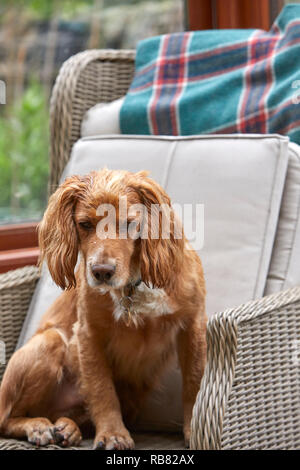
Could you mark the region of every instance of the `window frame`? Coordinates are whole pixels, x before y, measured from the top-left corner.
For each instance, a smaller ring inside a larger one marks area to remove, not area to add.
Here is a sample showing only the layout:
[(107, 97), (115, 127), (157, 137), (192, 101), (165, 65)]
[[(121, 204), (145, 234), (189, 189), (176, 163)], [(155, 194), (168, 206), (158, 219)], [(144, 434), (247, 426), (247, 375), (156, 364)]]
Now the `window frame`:
[(186, 30), (220, 29), (241, 28), (255, 28), (268, 30), (276, 17), (284, 5), (284, 0), (226, 0), (226, 2), (223, 0), (186, 0), (185, 10), (186, 14)]
[(37, 230), (38, 222), (27, 222), (20, 224), (0, 225), (0, 273), (4, 273), (8, 271), (29, 265), (36, 265), (39, 257), (38, 238)]

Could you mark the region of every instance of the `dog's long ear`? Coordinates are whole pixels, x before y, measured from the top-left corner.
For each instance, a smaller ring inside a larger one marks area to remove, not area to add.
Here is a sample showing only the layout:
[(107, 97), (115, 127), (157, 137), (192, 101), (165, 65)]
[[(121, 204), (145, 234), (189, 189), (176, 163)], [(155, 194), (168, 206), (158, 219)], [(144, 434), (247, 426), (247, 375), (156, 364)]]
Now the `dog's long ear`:
[(147, 220), (146, 229), (140, 241), (141, 245), (141, 273), (142, 279), (148, 286), (168, 289), (173, 287), (176, 281), (176, 277), (182, 266), (184, 239), (181, 222), (176, 217), (171, 206), (170, 198), (158, 184), (148, 177), (146, 172), (135, 173), (135, 179), (133, 184), (133, 188), (139, 195), (142, 203), (146, 209)]
[(76, 283), (74, 271), (78, 255), (78, 238), (73, 217), (75, 205), (82, 192), (86, 190), (86, 181), (82, 178), (78, 176), (72, 176), (63, 183), (50, 198), (46, 211), (38, 229), (39, 233), (39, 244), (41, 252), (40, 259), (40, 266), (44, 260), (46, 261), (51, 275), (55, 283), (63, 289), (68, 289), (75, 287)]

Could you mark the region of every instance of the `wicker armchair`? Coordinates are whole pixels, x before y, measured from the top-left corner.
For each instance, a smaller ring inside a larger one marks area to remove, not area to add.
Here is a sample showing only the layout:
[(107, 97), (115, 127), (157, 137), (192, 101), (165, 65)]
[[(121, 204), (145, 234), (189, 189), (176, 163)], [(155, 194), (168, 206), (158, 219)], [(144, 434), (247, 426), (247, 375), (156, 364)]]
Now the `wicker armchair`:
[[(192, 423), (191, 448), (196, 449), (295, 449), (300, 447), (300, 286), (218, 314), (208, 322), (208, 362), (195, 405)], [(56, 81), (51, 100), (51, 160), (50, 193), (56, 188), (64, 167), (68, 160), (72, 146), (79, 137), (81, 121), (86, 110), (98, 102), (109, 102), (125, 94), (133, 76), (135, 55), (133, 51), (90, 50), (71, 57), (63, 66)], [(26, 267), (0, 276), (0, 339), (5, 341), (7, 360), (13, 352), (34, 288), (39, 276), (37, 269), (33, 267)], [(162, 435), (151, 441), (144, 435), (137, 435), (137, 448), (175, 449), (181, 448), (182, 442), (178, 435)], [(17, 441), (0, 439), (0, 449), (33, 448), (30, 444)], [(2, 364), (0, 371), (0, 380), (4, 369)]]

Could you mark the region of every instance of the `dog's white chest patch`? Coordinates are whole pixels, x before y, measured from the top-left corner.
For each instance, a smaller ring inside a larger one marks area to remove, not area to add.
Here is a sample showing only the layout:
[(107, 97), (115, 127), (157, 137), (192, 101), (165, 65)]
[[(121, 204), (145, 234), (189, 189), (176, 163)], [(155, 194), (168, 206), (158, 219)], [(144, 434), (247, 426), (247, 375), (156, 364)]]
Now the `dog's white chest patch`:
[[(159, 316), (174, 313), (168, 302), (168, 297), (163, 289), (152, 289), (148, 287), (142, 282), (136, 289), (129, 302), (129, 311), (136, 317), (150, 317), (154, 318)], [(110, 293), (115, 305), (115, 308), (113, 314), (117, 321), (126, 315), (126, 308), (121, 298), (120, 298), (113, 292)]]

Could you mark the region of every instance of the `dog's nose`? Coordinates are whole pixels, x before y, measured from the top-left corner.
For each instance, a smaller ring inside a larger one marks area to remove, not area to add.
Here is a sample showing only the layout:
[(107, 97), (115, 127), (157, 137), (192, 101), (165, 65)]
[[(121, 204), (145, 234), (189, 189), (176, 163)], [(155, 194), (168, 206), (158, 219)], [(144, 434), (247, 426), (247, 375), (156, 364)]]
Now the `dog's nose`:
[(102, 282), (106, 282), (110, 280), (113, 275), (115, 271), (115, 266), (107, 264), (94, 264), (91, 269), (94, 277), (95, 277), (97, 281)]

